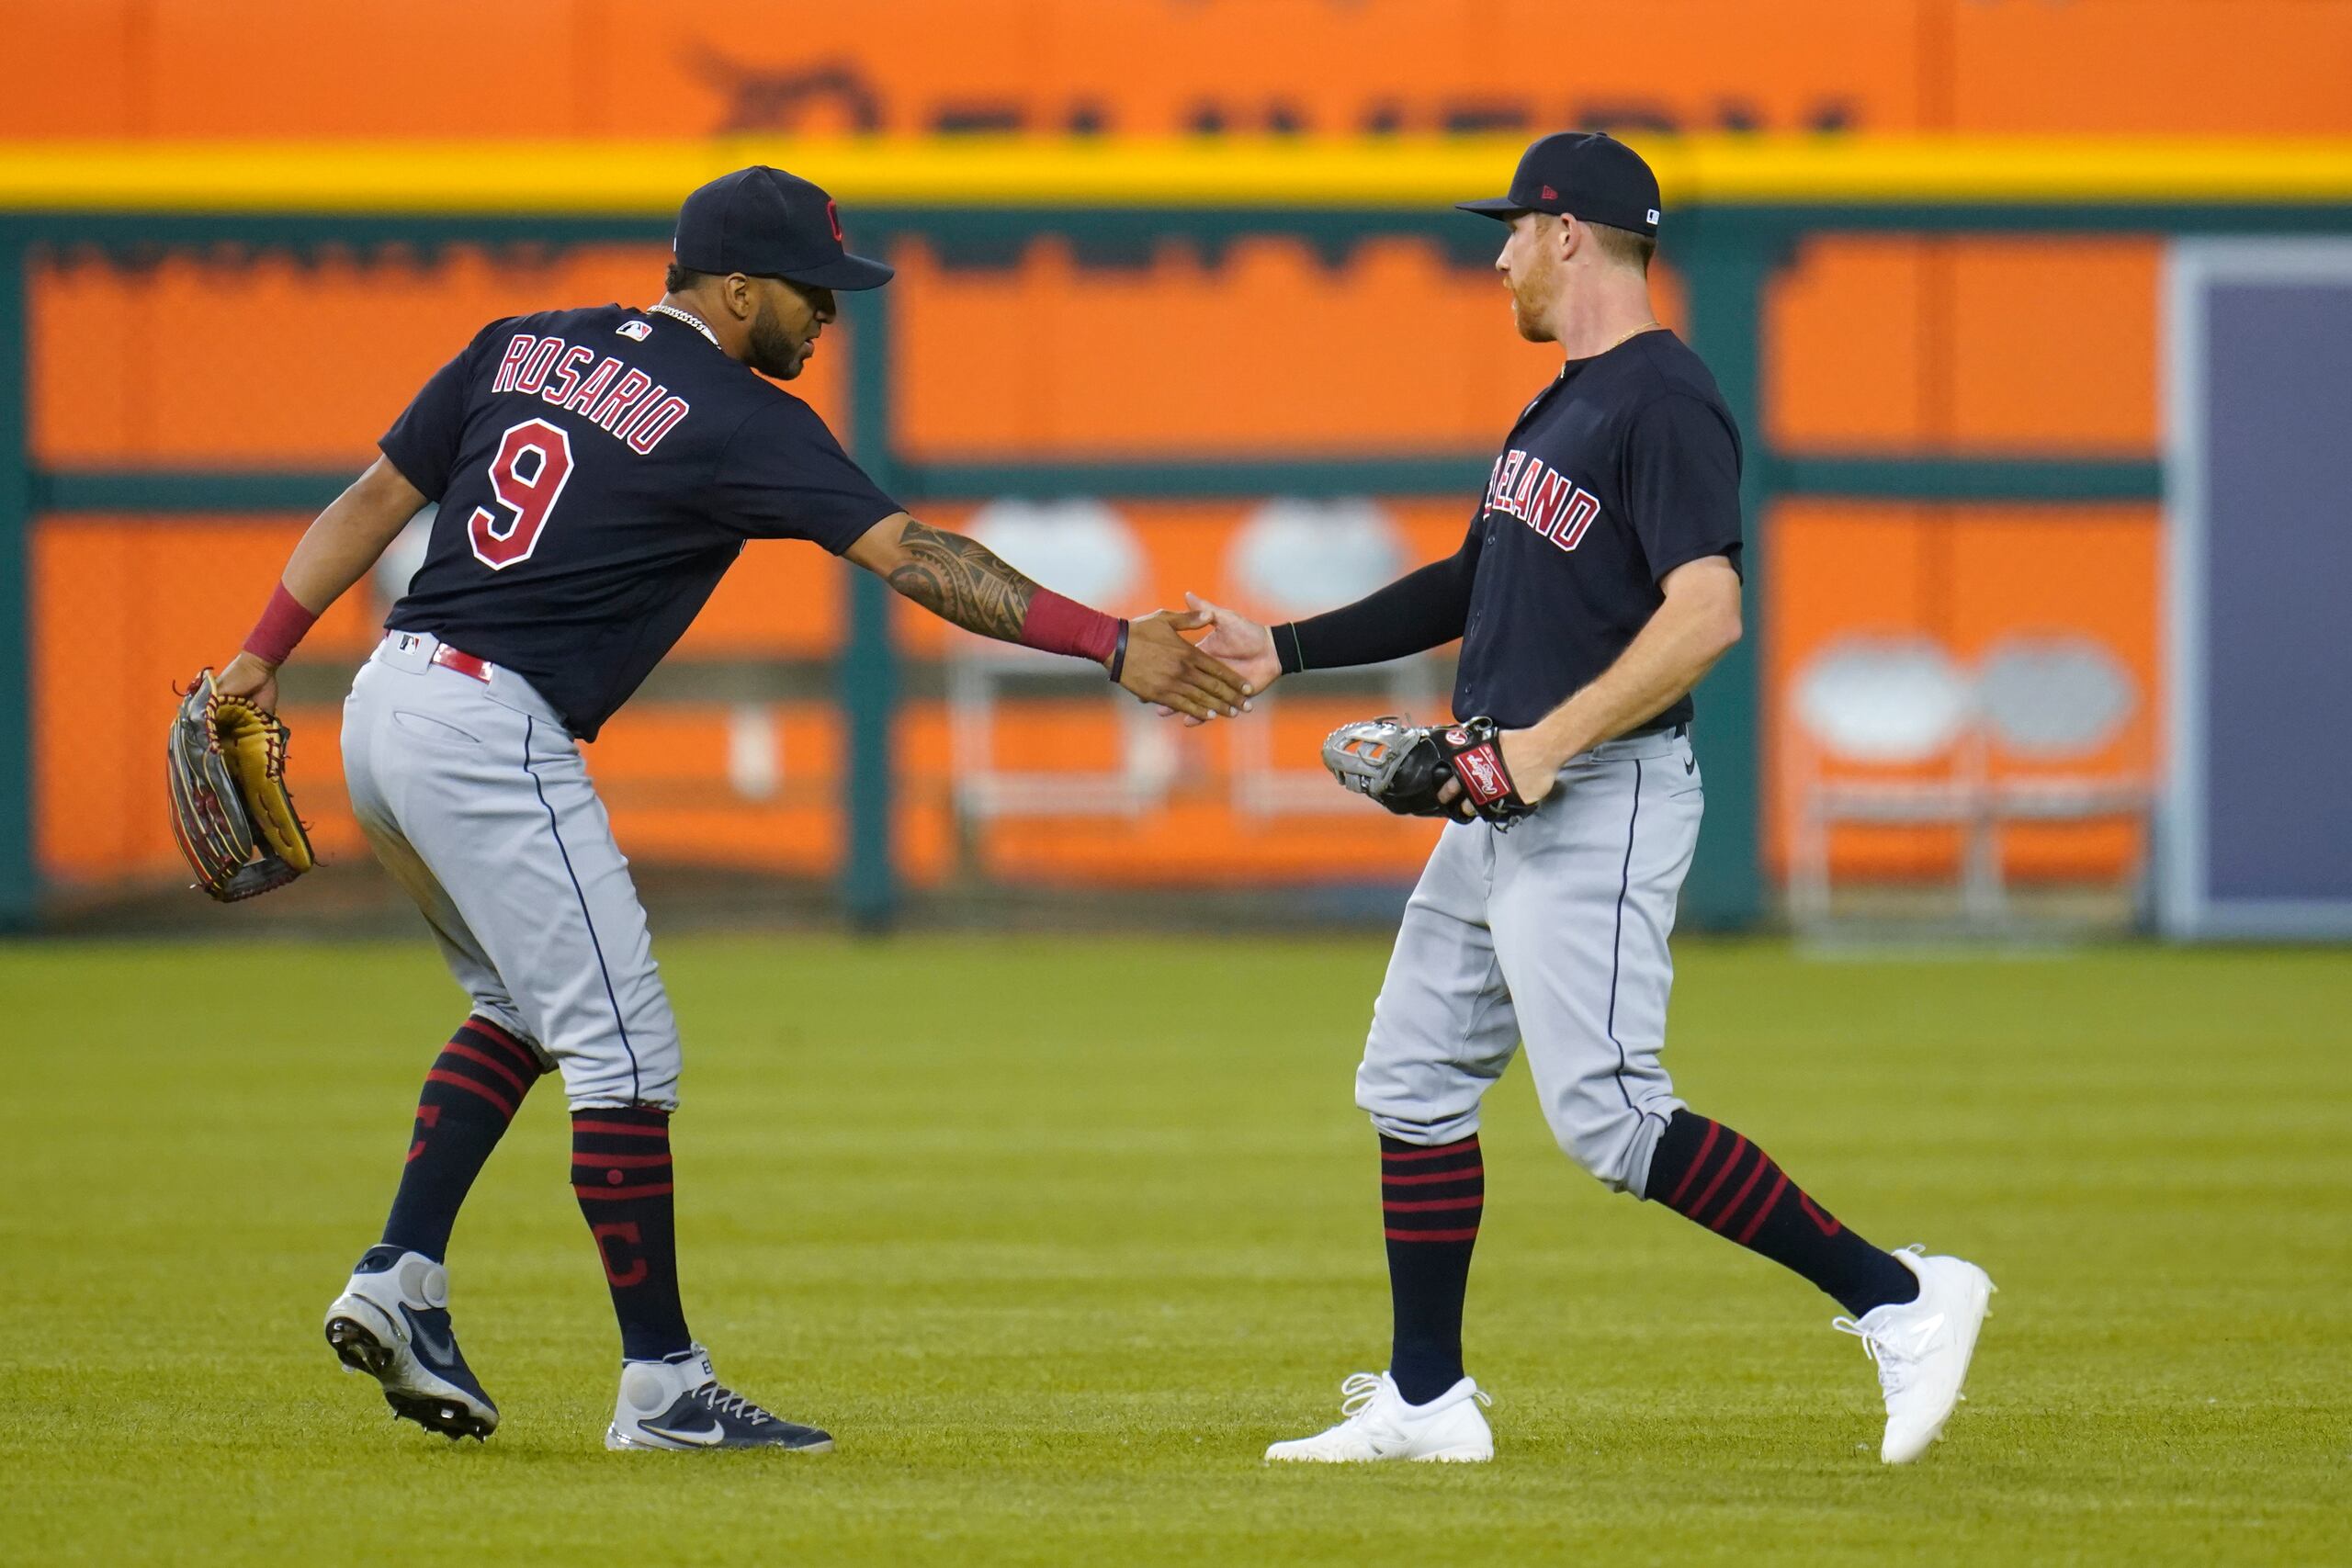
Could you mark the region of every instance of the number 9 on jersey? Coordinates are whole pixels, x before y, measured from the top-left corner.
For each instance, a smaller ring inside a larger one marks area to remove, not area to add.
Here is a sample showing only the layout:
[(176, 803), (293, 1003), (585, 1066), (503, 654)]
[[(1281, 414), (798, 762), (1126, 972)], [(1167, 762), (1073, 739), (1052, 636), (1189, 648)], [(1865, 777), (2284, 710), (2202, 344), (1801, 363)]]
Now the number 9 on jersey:
[(469, 519), (468, 531), (473, 555), (494, 571), (530, 558), (572, 470), (573, 461), (568, 433), (544, 420), (534, 418), (507, 428), (488, 472), (492, 492), (499, 505), (514, 515), (503, 518), (486, 507), (477, 507)]

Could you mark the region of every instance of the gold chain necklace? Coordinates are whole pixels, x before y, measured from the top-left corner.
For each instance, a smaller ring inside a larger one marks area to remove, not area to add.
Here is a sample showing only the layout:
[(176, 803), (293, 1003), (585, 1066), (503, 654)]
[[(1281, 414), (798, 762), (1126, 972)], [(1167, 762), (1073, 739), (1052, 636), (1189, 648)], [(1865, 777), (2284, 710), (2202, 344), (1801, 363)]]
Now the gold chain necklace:
[(1623, 334), (1590, 357), (1597, 357), (1611, 351), (1627, 342), (1633, 337), (1649, 330), (1661, 329), (1664, 323), (1655, 319), (1651, 319)]

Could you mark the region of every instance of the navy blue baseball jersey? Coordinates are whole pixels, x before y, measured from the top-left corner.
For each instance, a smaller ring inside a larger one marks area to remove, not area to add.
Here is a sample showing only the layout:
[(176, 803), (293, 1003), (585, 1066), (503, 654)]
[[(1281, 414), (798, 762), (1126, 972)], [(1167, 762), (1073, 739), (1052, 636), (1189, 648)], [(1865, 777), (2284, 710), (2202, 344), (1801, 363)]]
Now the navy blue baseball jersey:
[[(1642, 333), (1598, 355), (1571, 362), (1522, 412), (1496, 462), (1465, 548), (1477, 556), (1453, 694), (1456, 716), (1489, 714), (1507, 728), (1531, 726), (1611, 665), (1663, 603), (1661, 579), (1688, 562), (1720, 554), (1740, 566), (1740, 435), (1712, 376), (1698, 356), (1668, 331)], [(1653, 726), (1688, 721), (1693, 709), (1687, 694), (1648, 722)]]
[(416, 488), (440, 503), (425, 560), (387, 620), (389, 629), (431, 632), (461, 650), (516, 671), (548, 699), (578, 739), (591, 739), (684, 633), (749, 538), (805, 538), (838, 554), (900, 505), (871, 483), (808, 406), (729, 356), (687, 321), (616, 305), (527, 315), (492, 322), (430, 380), (379, 443), (386, 458)]

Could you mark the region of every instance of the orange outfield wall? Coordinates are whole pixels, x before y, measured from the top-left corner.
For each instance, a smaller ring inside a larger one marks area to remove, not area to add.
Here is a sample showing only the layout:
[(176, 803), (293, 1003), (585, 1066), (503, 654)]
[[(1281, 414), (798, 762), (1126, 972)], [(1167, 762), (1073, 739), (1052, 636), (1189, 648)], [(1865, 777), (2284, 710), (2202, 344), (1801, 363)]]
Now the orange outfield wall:
[[(2352, 134), (2352, 0), (876, 0), (846, 8), (752, 4), (719, 18), (636, 0), (418, 0), (391, 11), (248, 0), (0, 0), (0, 55), (17, 67), (0, 104), (0, 138), (662, 136), (855, 129), (1157, 131), (1556, 127), (2307, 135)], [(950, 270), (918, 244), (899, 254), (898, 439), (919, 457), (1485, 447), (1552, 363), (1511, 336), (1492, 281), (1411, 243), (1368, 243), (1335, 267), (1286, 243), (1241, 243), (1212, 263), (1178, 245), (1133, 268), (1087, 269), (1050, 240), (1001, 270)], [(543, 261), (204, 255), (129, 271), (91, 256), (51, 257), (35, 277), (33, 428), (40, 461), (357, 464), (411, 390), (485, 318), (525, 309), (652, 295), (661, 251), (619, 245)], [(1767, 327), (1765, 434), (1786, 447), (2146, 456), (2156, 443), (2156, 245), (2138, 240), (1827, 238), (1806, 244), (1776, 288)], [(1790, 506), (1772, 518), (1770, 683), (1844, 629), (1921, 630), (1968, 655), (2006, 628), (2069, 626), (2101, 637), (2155, 691), (2153, 514)], [(288, 538), (291, 521), (161, 529), (128, 520), (43, 524), (36, 618), (45, 735), (75, 710), (75, 735), (119, 733), (123, 790), (146, 788), (150, 689), (209, 657), (241, 627), (177, 608), (187, 581), (230, 605)], [(707, 657), (805, 657), (839, 633), (835, 571), (799, 551), (752, 551), (690, 639)], [(780, 866), (830, 864), (835, 819), (817, 805), (728, 820), (706, 804), (636, 819), (649, 853), (757, 840)], [(1056, 839), (1007, 829), (983, 847), (1025, 874), (1145, 874), (1160, 861), (1148, 835), (1107, 829)], [(675, 712), (616, 725), (597, 764), (616, 784), (724, 750), (721, 716)], [(78, 876), (137, 860), (55, 779), (41, 791), (44, 862)], [(821, 714), (781, 720), (791, 788), (831, 789)], [(916, 786), (906, 839), (922, 870), (945, 863), (937, 782)], [(2111, 833), (2020, 852), (2030, 868), (2121, 860)], [(838, 421), (842, 340), (832, 335), (799, 390)], [(1931, 843), (1842, 845), (1849, 863), (1898, 870), (1943, 852)], [(1193, 566), (1159, 565), (1153, 592), (1198, 584), (1217, 551), (1204, 542)], [(1160, 528), (1223, 530), (1223, 517), (1138, 508)], [(1413, 532), (1434, 553), (1459, 512), (1433, 508)], [(905, 744), (937, 757), (936, 720), (912, 716)], [(2153, 704), (2124, 747), (2153, 747)], [(1661, 294), (1676, 319), (1669, 225)], [(334, 645), (365, 641), (359, 614)]]
[(2352, 66), (2352, 5), (2343, 0), (866, 0), (824, 6), (775, 0), (696, 11), (652, 0), (408, 0), (400, 6), (332, 6), (282, 0), (0, 0), (0, 54), (17, 66), (0, 103), (0, 137), (643, 137), (780, 131), (1005, 130), (1141, 133), (1213, 130), (1512, 130), (1590, 122), (1657, 130), (1756, 129), (2288, 135), (2344, 130)]
[[(918, 456), (1487, 446), (1553, 366), (1548, 351), (1515, 340), (1495, 284), (1411, 243), (1371, 243), (1336, 270), (1286, 242), (1242, 243), (1213, 268), (1182, 246), (1136, 269), (1085, 270), (1049, 241), (1012, 269), (951, 271), (915, 245), (898, 256), (899, 442)], [(485, 318), (554, 303), (649, 297), (662, 256), (650, 247), (602, 247), (536, 264), (458, 253), (440, 261), (182, 257), (131, 270), (89, 256), (65, 256), (36, 276), (33, 438), (43, 463), (241, 462), (357, 466), (413, 388)], [(1844, 239), (1806, 245), (1776, 288), (1767, 324), (1770, 430), (1781, 446), (1897, 450), (1922, 447), (2144, 453), (2154, 448), (2156, 249), (2148, 243)], [(93, 564), (44, 575), (34, 620), (46, 668), (74, 671), (55, 693), (87, 746), (121, 750), (127, 789), (146, 789), (147, 693), (209, 659), (243, 629), (218, 615), (191, 620), (164, 589), (198, 573), (232, 606), (241, 582), (266, 581), (290, 525), (207, 538), (209, 529), (75, 522), (44, 527), (43, 560)], [(1954, 642), (2001, 615), (2006, 591), (1996, 575), (1957, 587), (1949, 562), (1979, 525), (1929, 508), (1876, 509), (1860, 532), (1821, 531), (1805, 513), (1773, 520), (1781, 551), (1766, 607), (1776, 687), (1793, 659), (1849, 626), (1919, 629)], [(837, 575), (818, 558), (789, 547), (753, 550), (690, 637), (685, 652), (708, 657), (810, 657), (833, 645), (841, 626)], [(828, 778), (801, 773), (798, 807), (662, 807), (640, 823), (649, 854), (763, 843), (776, 869), (822, 871), (837, 849)], [(2052, 578), (2025, 540), (2018, 567), (2064, 584), (2077, 624), (2130, 628), (2109, 641), (2154, 691), (2153, 518), (2090, 536), (2125, 552), (2129, 570)], [(1047, 835), (1011, 827), (988, 839), (984, 859), (1026, 844), (1008, 871), (1131, 876), (1168, 864), (1154, 833), (1114, 825)], [(43, 862), (69, 877), (99, 876), (168, 846), (114, 844), (56, 780), (42, 792)], [(616, 778), (632, 757), (723, 746), (723, 716), (705, 715), (698, 742), (681, 742), (674, 716), (616, 725), (597, 766)], [(856, 303), (796, 389), (838, 421)], [(1939, 860), (1934, 842), (1883, 836), (1840, 847), (1849, 868), (1898, 870)], [(939, 761), (931, 782), (911, 789), (908, 844), (941, 846)], [(1429, 508), (1415, 535), (1430, 556), (1448, 547), (1468, 501)], [(1225, 870), (1278, 874), (1292, 855), (1227, 835), (1241, 850)], [(1156, 594), (1218, 584), (1213, 547), (1191, 569), (1158, 574)], [(1412, 857), (1377, 851), (1377, 828), (1340, 863), (1402, 875)], [(2081, 843), (2024, 852), (2027, 869), (2078, 865)], [(1284, 845), (1359, 829), (1311, 819), (1288, 824)], [(87, 628), (120, 623), (120, 640), (94, 655)], [(1658, 292), (1672, 321), (1679, 296), (1668, 271)], [(2120, 863), (2111, 834), (2094, 860)]]
[[(1289, 242), (1242, 242), (1215, 268), (1179, 245), (1141, 269), (1081, 269), (1048, 240), (1015, 269), (952, 272), (912, 245), (896, 257), (898, 440), (913, 454), (1277, 452), (1488, 446), (1557, 362), (1552, 351), (1516, 340), (1497, 284), (1411, 242), (1371, 243), (1335, 270)], [(417, 386), (487, 319), (527, 310), (657, 296), (662, 254), (653, 248), (601, 247), (543, 264), (491, 261), (461, 251), (444, 262), (178, 257), (134, 269), (71, 255), (36, 275), (32, 330), (33, 447), (43, 463), (237, 461), (358, 465)], [(2155, 441), (2155, 244), (2143, 241), (1902, 240), (1826, 239), (1806, 245), (1776, 287), (1767, 326), (1769, 433), (1783, 446), (2148, 453)], [(795, 390), (838, 419), (844, 344), (830, 334)], [(1680, 314), (1669, 248), (1657, 291), (1668, 321)], [(857, 330), (854, 298), (840, 334)]]

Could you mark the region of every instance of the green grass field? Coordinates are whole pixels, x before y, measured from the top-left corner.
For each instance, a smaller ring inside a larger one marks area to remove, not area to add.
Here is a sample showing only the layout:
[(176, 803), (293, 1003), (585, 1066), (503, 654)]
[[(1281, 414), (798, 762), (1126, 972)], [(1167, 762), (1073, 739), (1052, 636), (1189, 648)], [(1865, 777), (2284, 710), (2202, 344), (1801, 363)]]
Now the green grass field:
[(505, 1419), (490, 1444), (456, 1446), (390, 1421), (371, 1382), (340, 1375), (318, 1332), (321, 1310), (379, 1222), (407, 1136), (415, 1080), (462, 1008), (425, 944), (0, 947), (11, 1069), (0, 1224), (0, 1560), (15, 1562), (2343, 1562), (2351, 1552), (2352, 963), (2342, 954), (2115, 951), (2042, 960), (1824, 963), (1763, 944), (1688, 947), (1669, 1059), (1692, 1102), (1750, 1133), (1864, 1235), (1965, 1253), (2004, 1286), (1950, 1440), (1905, 1471), (1878, 1465), (1876, 1384), (1826, 1297), (1664, 1211), (1606, 1194), (1555, 1152), (1518, 1071), (1489, 1102), (1487, 1222), (1472, 1282), (1469, 1365), (1496, 1398), (1493, 1466), (1267, 1470), (1262, 1445), (1332, 1420), (1340, 1378), (1385, 1360), (1385, 1305), (1371, 1150), (1349, 1083), (1385, 943), (923, 939), (873, 945), (782, 936), (670, 942), (663, 953), (689, 1045), (677, 1144), (689, 1312), (736, 1386), (840, 1438), (831, 1456), (610, 1456), (600, 1449), (617, 1351), (598, 1269), (567, 1187), (560, 1096), (543, 1087), (485, 1176), (453, 1247), (456, 1321)]

